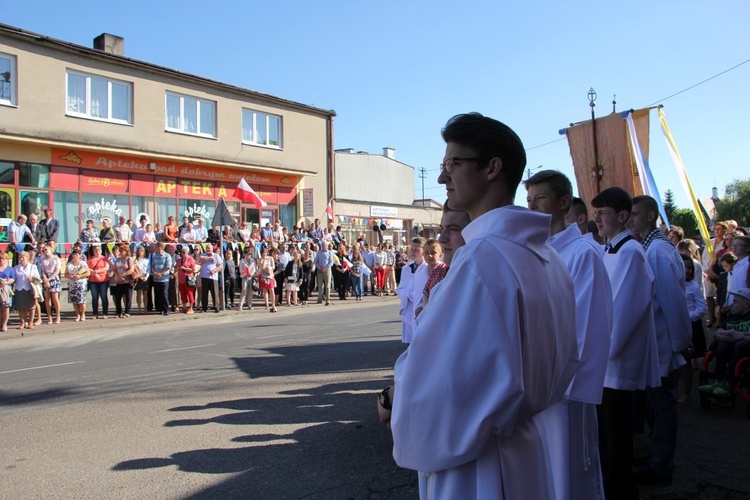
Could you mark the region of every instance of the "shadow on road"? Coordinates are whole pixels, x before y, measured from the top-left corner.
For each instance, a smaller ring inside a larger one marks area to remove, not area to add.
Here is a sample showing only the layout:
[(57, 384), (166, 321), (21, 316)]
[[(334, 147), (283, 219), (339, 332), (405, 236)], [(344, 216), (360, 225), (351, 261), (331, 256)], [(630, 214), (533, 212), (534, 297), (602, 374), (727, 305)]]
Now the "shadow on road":
[(24, 393), (8, 391), (0, 391), (0, 406), (16, 406), (37, 403), (62, 398), (76, 394), (78, 393), (72, 389), (60, 388)]
[[(391, 455), (392, 443), (389, 430), (376, 421), (375, 394), (390, 381), (387, 377), (364, 375), (360, 372), (391, 368), (392, 362), (404, 349), (399, 341), (375, 341), (280, 347), (268, 349), (269, 357), (234, 358), (236, 366), (252, 379), (267, 376), (300, 376), (336, 374), (336, 382), (278, 392), (269, 397), (254, 397), (208, 402), (204, 405), (175, 407), (171, 411), (189, 417), (169, 420), (164, 425), (170, 427), (216, 424), (246, 426), (247, 430), (233, 438), (231, 442), (247, 444), (241, 447), (220, 447), (175, 453), (167, 458), (141, 458), (118, 463), (112, 470), (135, 470), (174, 466), (185, 472), (208, 474), (239, 473), (234, 477), (197, 493), (192, 498), (242, 497), (259, 498), (417, 498), (416, 474), (396, 467)], [(312, 377), (300, 382), (301, 387), (320, 381), (323, 377)], [(341, 373), (352, 373), (351, 382), (341, 382)], [(212, 417), (200, 418), (199, 413), (210, 409)], [(274, 426), (285, 426), (281, 432), (274, 433)], [(216, 409), (228, 411), (215, 416)], [(252, 392), (252, 383), (248, 383), (248, 392)]]

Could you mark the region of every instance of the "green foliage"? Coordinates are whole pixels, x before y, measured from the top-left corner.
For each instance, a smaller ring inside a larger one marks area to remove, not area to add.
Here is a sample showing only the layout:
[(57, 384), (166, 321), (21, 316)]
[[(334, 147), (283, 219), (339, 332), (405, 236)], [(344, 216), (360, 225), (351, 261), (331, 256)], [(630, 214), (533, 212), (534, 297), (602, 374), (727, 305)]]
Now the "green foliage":
[(677, 207), (674, 201), (674, 194), (672, 190), (667, 190), (664, 195), (663, 205), (667, 217), (671, 225), (680, 225), (672, 222), (672, 218), (677, 210)]
[(685, 238), (692, 238), (698, 233), (698, 226), (693, 210), (686, 208), (681, 209), (676, 209), (669, 219), (671, 226), (678, 226), (684, 229)]
[(732, 183), (728, 184), (725, 189), (725, 197), (716, 202), (717, 220), (721, 221), (730, 220), (736, 220), (740, 226), (747, 227), (750, 223), (750, 179), (744, 180), (739, 180), (735, 179)]

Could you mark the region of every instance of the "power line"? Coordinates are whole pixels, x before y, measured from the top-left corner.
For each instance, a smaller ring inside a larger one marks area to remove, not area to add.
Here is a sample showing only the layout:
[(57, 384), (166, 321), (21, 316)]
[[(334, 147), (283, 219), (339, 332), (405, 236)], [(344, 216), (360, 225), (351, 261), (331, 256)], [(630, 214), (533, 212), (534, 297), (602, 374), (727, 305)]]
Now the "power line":
[(748, 59), (730, 68), (719, 73), (704, 80), (689, 87), (667, 97), (656, 101), (646, 106), (646, 107), (650, 107), (658, 104), (666, 100), (676, 96), (694, 88), (707, 82), (720, 76), (741, 66), (749, 62), (750, 62), (750, 59)]

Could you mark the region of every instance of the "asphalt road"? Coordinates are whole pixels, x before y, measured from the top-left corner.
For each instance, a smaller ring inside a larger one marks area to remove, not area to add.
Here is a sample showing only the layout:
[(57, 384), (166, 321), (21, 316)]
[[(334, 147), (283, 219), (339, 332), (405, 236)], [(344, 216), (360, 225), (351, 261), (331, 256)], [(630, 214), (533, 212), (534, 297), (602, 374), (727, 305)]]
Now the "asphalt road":
[[(391, 380), (393, 363), (402, 351), (397, 298), (367, 298), (362, 302), (336, 300), (332, 306), (283, 307), (277, 315), (263, 311), (162, 317), (155, 316), (61, 325), (54, 330), (35, 330), (35, 335), (0, 341), (0, 499), (52, 498), (217, 498), (416, 499), (416, 473), (398, 468), (391, 458), (391, 440), (388, 430), (376, 421), (375, 394)], [(742, 401), (734, 409), (702, 409), (697, 405), (680, 409), (680, 432), (674, 485), (667, 487), (642, 489), (643, 498), (682, 498), (731, 499), (750, 498), (750, 431)], [(642, 454), (647, 450), (647, 436), (637, 439)]]

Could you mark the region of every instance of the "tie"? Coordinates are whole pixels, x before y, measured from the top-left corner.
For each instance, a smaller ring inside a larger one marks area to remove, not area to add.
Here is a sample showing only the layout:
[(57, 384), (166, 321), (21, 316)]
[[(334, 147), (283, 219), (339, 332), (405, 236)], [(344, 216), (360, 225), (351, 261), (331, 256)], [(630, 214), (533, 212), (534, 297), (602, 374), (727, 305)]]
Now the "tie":
[(417, 267), (418, 267), (415, 262), (410, 265), (411, 271), (413, 273), (415, 273)]

